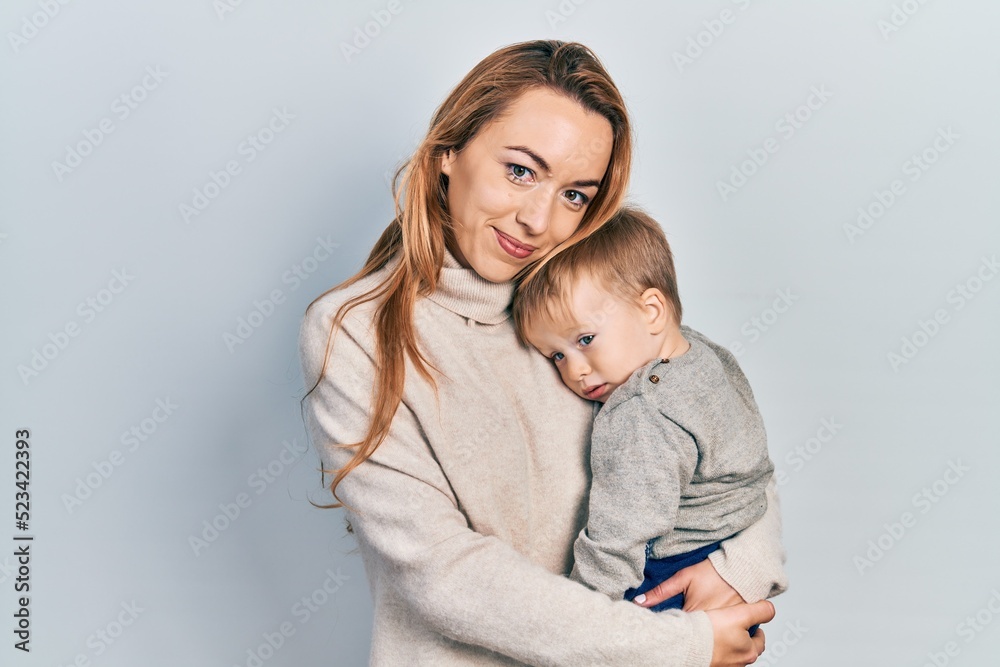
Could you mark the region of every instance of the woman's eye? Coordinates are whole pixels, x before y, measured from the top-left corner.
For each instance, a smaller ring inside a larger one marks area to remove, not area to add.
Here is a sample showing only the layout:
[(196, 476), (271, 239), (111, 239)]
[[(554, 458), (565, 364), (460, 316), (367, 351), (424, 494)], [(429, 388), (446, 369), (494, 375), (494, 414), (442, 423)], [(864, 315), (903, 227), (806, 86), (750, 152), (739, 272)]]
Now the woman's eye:
[(582, 345), (586, 346), (590, 344), (592, 341), (594, 337), (594, 335), (587, 335), (582, 337), (581, 337), (579, 341)]
[(589, 202), (589, 198), (578, 191), (572, 190), (566, 193), (566, 197), (569, 202), (578, 208), (584, 206)]
[(514, 164), (507, 165), (508, 174), (513, 177), (513, 180), (520, 182), (529, 181), (532, 174), (531, 170), (521, 165)]

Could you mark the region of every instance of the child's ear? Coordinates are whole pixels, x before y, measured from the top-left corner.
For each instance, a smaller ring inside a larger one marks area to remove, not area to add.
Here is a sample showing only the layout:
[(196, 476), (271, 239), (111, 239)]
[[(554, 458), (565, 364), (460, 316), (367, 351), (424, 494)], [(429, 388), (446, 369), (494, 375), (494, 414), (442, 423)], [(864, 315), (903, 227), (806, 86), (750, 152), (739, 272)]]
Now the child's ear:
[(641, 306), (645, 315), (650, 334), (656, 335), (662, 332), (673, 321), (673, 314), (672, 309), (661, 291), (656, 288), (649, 288), (641, 295), (640, 300)]

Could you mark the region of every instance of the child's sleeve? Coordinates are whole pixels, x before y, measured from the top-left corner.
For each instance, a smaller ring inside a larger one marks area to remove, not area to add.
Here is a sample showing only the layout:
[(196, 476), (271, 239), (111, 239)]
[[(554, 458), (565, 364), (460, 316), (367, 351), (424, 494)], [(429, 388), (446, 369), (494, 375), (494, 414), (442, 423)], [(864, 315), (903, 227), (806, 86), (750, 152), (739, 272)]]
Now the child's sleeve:
[(574, 544), (575, 564), (570, 577), (615, 599), (621, 599), (626, 591), (642, 583), (647, 541), (670, 532), (675, 523), (682, 493), (693, 477), (698, 458), (696, 443), (691, 435), (663, 416), (641, 395), (636, 395), (601, 413), (594, 425), (591, 448), (592, 485), (590, 490), (588, 523)]
[(709, 559), (721, 577), (740, 594), (746, 602), (754, 602), (775, 596), (787, 590), (788, 580), (785, 571), (786, 554), (781, 541), (781, 516), (776, 482), (773, 475), (766, 488), (767, 510), (758, 521), (721, 543), (721, 548), (709, 555)]

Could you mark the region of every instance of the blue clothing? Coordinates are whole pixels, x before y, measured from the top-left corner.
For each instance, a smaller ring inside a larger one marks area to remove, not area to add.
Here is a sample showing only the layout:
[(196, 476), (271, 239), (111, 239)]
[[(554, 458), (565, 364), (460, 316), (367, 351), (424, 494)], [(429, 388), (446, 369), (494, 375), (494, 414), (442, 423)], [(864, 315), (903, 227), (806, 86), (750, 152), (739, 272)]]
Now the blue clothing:
[[(683, 569), (706, 559), (709, 555), (720, 547), (721, 542), (716, 542), (691, 551), (662, 558), (653, 558), (649, 556), (651, 549), (651, 543), (647, 547), (647, 556), (643, 572), (644, 578), (642, 582), (638, 587), (628, 589), (625, 593), (625, 600), (632, 600), (641, 593), (645, 593)], [(657, 612), (670, 609), (683, 609), (684, 597), (682, 592), (648, 609)], [(752, 637), (759, 625), (754, 625), (748, 631)]]

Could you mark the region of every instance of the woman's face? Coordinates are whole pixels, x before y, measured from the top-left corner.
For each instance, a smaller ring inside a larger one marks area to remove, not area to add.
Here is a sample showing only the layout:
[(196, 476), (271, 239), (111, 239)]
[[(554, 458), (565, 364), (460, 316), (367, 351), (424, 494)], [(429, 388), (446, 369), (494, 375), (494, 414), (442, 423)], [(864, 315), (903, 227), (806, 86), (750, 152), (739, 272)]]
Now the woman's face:
[(450, 151), (442, 158), (442, 172), (448, 176), (448, 208), (455, 223), (454, 240), (448, 247), (459, 262), (493, 283), (511, 280), (522, 268), (547, 254), (576, 230), (595, 194), (609, 164), (613, 140), (611, 124), (603, 116), (589, 111), (566, 96), (543, 87), (529, 89), (501, 116), (486, 126), (460, 152)]

